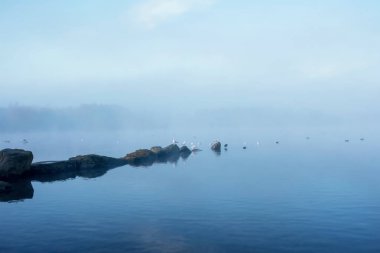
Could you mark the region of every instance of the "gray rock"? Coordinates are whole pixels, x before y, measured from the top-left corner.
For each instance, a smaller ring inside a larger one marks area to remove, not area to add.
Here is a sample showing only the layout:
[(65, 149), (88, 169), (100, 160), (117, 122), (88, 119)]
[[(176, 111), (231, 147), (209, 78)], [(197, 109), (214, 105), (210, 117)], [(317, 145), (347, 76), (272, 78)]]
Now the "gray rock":
[(162, 153), (163, 152), (163, 148), (160, 146), (155, 146), (150, 149), (153, 153), (158, 154)]
[(32, 152), (19, 149), (5, 149), (0, 151), (0, 178), (4, 178), (19, 177), (28, 172), (30, 168), (33, 158)]
[(165, 160), (166, 154), (165, 150), (160, 146), (155, 146), (150, 149), (156, 156), (156, 159), (161, 160)]
[(163, 150), (167, 156), (169, 156), (176, 155), (180, 153), (180, 149), (177, 144), (172, 144), (164, 148), (163, 149)]
[(212, 150), (216, 152), (221, 152), (221, 144), (218, 140), (217, 142), (213, 143), (211, 147), (211, 151)]
[(177, 144), (172, 144), (168, 146), (164, 148), (163, 149), (164, 151), (164, 155), (163, 160), (161, 157), (161, 162), (169, 162), (173, 163), (177, 162), (180, 156), (180, 149)]

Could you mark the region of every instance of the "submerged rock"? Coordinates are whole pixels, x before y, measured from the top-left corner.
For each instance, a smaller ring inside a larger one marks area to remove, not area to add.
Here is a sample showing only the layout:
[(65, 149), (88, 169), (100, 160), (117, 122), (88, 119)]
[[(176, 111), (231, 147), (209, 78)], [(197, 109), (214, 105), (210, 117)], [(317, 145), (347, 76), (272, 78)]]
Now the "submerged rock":
[(29, 171), (33, 158), (32, 152), (19, 149), (5, 149), (0, 151), (0, 178), (6, 178), (19, 177), (23, 175)]
[(217, 142), (213, 143), (211, 147), (211, 151), (212, 150), (216, 152), (221, 152), (221, 144), (218, 140)]

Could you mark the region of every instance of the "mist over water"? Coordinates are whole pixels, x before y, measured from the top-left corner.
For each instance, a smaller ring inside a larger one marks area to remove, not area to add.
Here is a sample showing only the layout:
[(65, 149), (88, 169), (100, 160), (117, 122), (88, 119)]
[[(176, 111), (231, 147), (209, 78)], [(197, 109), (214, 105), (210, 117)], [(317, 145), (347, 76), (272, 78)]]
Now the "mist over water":
[[(0, 150), (9, 148), (33, 151), (33, 162), (62, 161), (78, 155), (95, 154), (120, 158), (138, 149), (173, 144), (195, 146), (202, 150), (189, 156), (138, 167), (132, 165), (50, 175), (12, 182), (16, 190), (12, 194), (4, 193), (0, 183), (0, 252), (166, 252), (281, 252), (285, 253), (380, 252), (379, 150), (380, 146), (380, 77), (378, 69), (380, 62), (380, 3), (373, 1), (335, 0), (305, 1), (148, 0), (124, 1), (0, 1)], [(210, 143), (220, 140), (223, 148), (220, 153), (211, 152)]]

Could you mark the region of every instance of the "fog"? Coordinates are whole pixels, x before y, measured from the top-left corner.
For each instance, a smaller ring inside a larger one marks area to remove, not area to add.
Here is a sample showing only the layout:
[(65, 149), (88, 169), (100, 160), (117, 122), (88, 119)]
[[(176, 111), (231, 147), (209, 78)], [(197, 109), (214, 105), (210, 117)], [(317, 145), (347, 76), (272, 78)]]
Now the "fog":
[(380, 21), (378, 16), (380, 4), (375, 1), (274, 1), (170, 0), (114, 1), (0, 1), (0, 130), (5, 131), (33, 131), (81, 129), (135, 129), (204, 126), (245, 127), (272, 126), (355, 126), (359, 127), (374, 126), (379, 123), (380, 103), (378, 99), (380, 75), (378, 69), (380, 61)]

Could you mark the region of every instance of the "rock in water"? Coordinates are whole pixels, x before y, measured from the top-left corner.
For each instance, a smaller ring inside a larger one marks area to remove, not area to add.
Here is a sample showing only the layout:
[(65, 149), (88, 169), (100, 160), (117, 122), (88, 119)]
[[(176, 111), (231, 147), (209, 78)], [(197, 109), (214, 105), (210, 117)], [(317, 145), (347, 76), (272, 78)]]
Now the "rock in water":
[(180, 156), (184, 159), (186, 159), (192, 152), (188, 147), (184, 145), (184, 147), (183, 145), (180, 149)]
[(44, 162), (32, 163), (30, 173), (30, 179), (35, 180), (42, 182), (50, 182), (60, 180), (65, 180), (71, 178), (75, 178), (78, 173), (77, 169), (77, 165), (75, 161), (71, 161), (65, 160), (67, 161), (58, 161)]
[(211, 147), (211, 151), (212, 150), (216, 152), (221, 152), (221, 144), (218, 140), (217, 142), (213, 143)]
[(32, 152), (19, 149), (5, 149), (0, 151), (0, 178), (5, 178), (18, 177), (24, 174), (29, 171), (33, 158)]
[(164, 154), (164, 159), (163, 159), (159, 157), (159, 161), (162, 162), (175, 162), (179, 159), (180, 155), (180, 149), (177, 144), (172, 144), (168, 146), (163, 148)]
[(159, 154), (163, 153), (163, 148), (160, 146), (155, 146), (150, 149), (150, 150), (157, 155), (161, 155)]
[(166, 152), (165, 152), (164, 148), (163, 148), (160, 146), (155, 146), (150, 149), (156, 156), (156, 159), (159, 161), (165, 161), (167, 160), (166, 156)]
[(129, 164), (137, 166), (142, 165), (146, 166), (154, 163), (157, 157), (157, 156), (153, 151), (146, 149), (140, 149), (128, 154), (122, 159), (125, 159), (128, 163)]
[(0, 194), (3, 193), (7, 193), (11, 191), (12, 187), (12, 185), (10, 183), (2, 181), (0, 181)]
[(172, 144), (164, 148), (163, 149), (164, 153), (165, 151), (166, 156), (175, 156), (179, 154), (180, 153), (180, 149), (177, 144)]
[(179, 158), (180, 153), (180, 149), (176, 144), (172, 144), (168, 146), (163, 148), (159, 146), (155, 146), (150, 149), (152, 152), (156, 154), (157, 158), (157, 162), (165, 162), (172, 161)]
[(31, 169), (29, 174), (33, 176), (36, 175), (56, 175), (61, 173), (76, 172), (76, 162), (74, 161), (50, 161), (48, 162), (40, 162), (34, 163), (31, 165)]
[(85, 170), (99, 168), (112, 168), (125, 165), (126, 161), (123, 159), (114, 158), (110, 157), (97, 155), (93, 154), (88, 154), (90, 155), (82, 155), (70, 158), (68, 161), (77, 163), (76, 164), (77, 171), (78, 170)]

